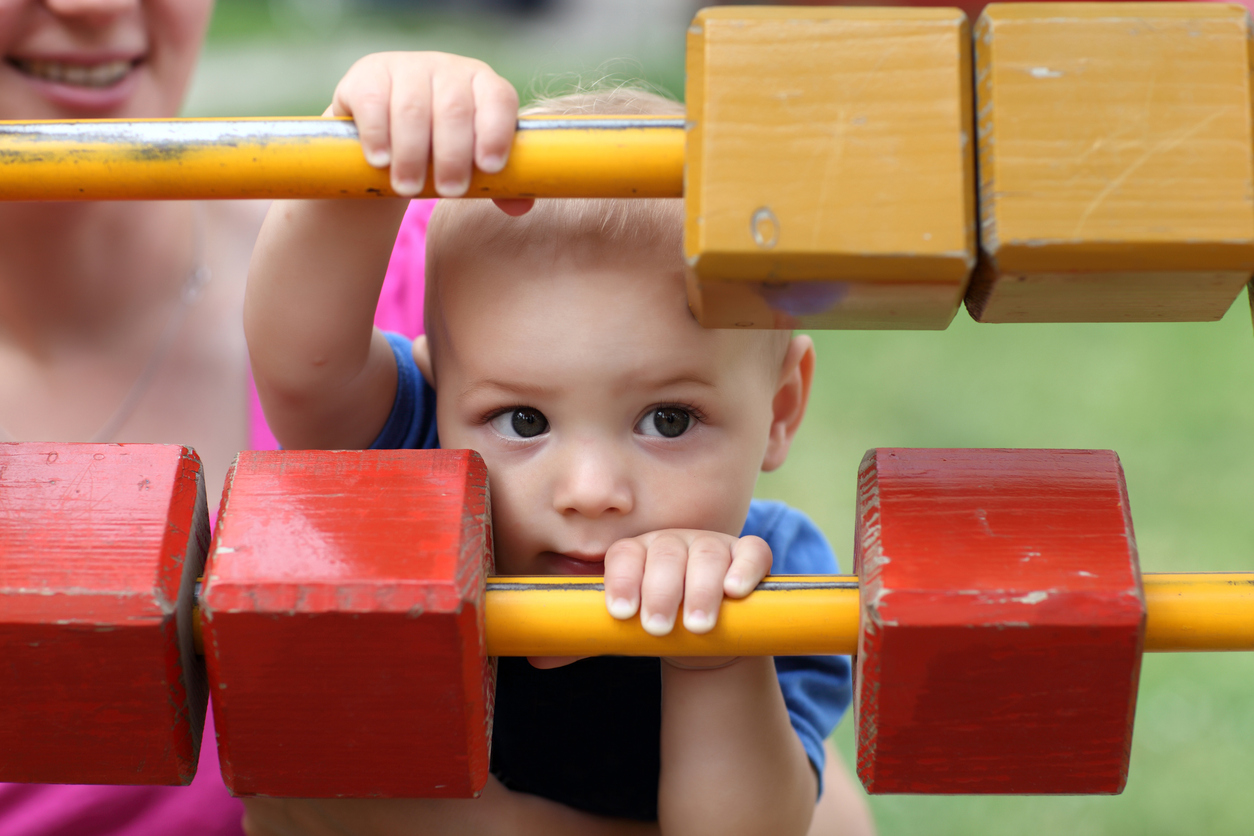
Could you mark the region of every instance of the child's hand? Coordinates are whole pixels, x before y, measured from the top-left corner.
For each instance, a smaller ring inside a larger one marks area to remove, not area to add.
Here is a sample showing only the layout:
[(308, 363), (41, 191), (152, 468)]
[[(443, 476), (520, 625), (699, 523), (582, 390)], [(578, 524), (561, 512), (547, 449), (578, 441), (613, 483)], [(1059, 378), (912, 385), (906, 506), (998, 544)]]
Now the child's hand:
[(512, 85), (479, 60), (437, 52), (391, 52), (370, 55), (356, 62), (339, 83), (326, 115), (353, 117), (367, 161), (376, 168), (391, 166), (391, 186), (401, 196), (415, 196), (424, 186), (429, 160), (434, 160), (435, 190), (443, 197), (461, 196), (468, 189), (473, 165), (488, 173), (499, 172), (506, 163), (517, 119), (518, 97)]
[(649, 634), (660, 636), (671, 633), (682, 599), (684, 627), (694, 633), (707, 633), (715, 626), (722, 597), (742, 598), (748, 595), (769, 571), (772, 561), (771, 549), (763, 539), (752, 536), (740, 538), (708, 531), (673, 529), (654, 532), (614, 543), (605, 555), (605, 586), (607, 609), (617, 619), (631, 618), (639, 611), (642, 626)]

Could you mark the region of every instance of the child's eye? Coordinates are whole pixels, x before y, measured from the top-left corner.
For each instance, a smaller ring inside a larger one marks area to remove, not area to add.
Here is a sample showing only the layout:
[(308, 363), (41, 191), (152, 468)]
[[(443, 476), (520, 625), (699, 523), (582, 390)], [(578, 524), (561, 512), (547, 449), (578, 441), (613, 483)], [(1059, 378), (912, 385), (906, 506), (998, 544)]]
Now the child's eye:
[(492, 428), (503, 436), (510, 438), (531, 439), (548, 431), (549, 425), (546, 417), (538, 410), (527, 407), (519, 407), (500, 413), (491, 419), (489, 423)]
[(642, 417), (636, 428), (637, 432), (647, 436), (670, 438), (675, 438), (685, 433), (691, 425), (692, 417), (688, 410), (673, 406), (664, 406), (651, 410)]

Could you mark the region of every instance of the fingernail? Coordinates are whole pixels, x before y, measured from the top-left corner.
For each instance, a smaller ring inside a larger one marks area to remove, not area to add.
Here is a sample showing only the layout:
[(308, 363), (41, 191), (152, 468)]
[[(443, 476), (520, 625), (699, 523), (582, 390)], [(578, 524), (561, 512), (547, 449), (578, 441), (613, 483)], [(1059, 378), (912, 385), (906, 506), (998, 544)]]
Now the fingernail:
[(481, 160), (478, 166), (481, 171), (491, 174), (497, 173), (503, 169), (506, 161), (506, 157), (502, 155), (488, 155)]
[(710, 631), (714, 626), (714, 619), (711, 615), (699, 610), (695, 610), (684, 614), (684, 626), (689, 632), (698, 633), (705, 633)]
[(365, 152), (366, 160), (371, 167), (382, 168), (387, 167), (391, 161), (390, 151), (386, 149), (377, 149), (373, 150), (369, 150)]
[(608, 603), (608, 610), (613, 618), (621, 620), (632, 617), (637, 612), (637, 606), (635, 602), (625, 598), (613, 598)]
[(411, 197), (417, 195), (422, 191), (424, 184), (423, 180), (403, 179), (393, 179), (392, 184), (392, 189), (397, 194), (404, 197)]
[(673, 619), (669, 619), (660, 614), (653, 614), (642, 620), (642, 625), (646, 632), (655, 636), (665, 636), (671, 632), (673, 625)]
[(725, 583), (725, 587), (731, 594), (739, 596), (747, 595), (751, 590), (749, 583), (741, 576), (729, 574), (726, 578)]
[(445, 197), (459, 197), (465, 194), (469, 186), (469, 180), (467, 179), (452, 181), (437, 181), (436, 188), (440, 196)]

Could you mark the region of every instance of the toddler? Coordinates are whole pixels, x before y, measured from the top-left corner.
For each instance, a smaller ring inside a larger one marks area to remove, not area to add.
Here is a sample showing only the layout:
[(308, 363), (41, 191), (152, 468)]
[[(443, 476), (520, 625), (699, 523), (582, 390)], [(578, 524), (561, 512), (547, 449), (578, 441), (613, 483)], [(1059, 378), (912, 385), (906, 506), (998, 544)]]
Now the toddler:
[[(766, 573), (836, 572), (831, 549), (808, 519), (782, 505), (751, 499), (758, 472), (782, 465), (805, 410), (815, 360), (810, 338), (781, 332), (705, 330), (687, 310), (681, 252), (682, 202), (639, 200), (441, 201), (431, 218), (427, 246), (426, 335), (413, 341), (372, 328), (373, 311), (405, 201), (276, 202), (262, 230), (250, 273), (245, 320), (258, 392), (275, 435), (287, 448), (471, 448), (482, 454), (490, 473), (496, 566), (501, 574), (605, 574), (606, 606), (615, 619), (637, 618), (653, 635), (713, 629), (723, 596), (747, 596)], [(825, 774), (830, 795), (851, 798), (847, 774), (825, 769), (824, 739), (849, 703), (849, 665), (844, 657), (665, 659), (500, 659), (491, 778), (481, 800), (359, 803), (251, 801), (246, 827), (257, 833), (380, 832), (778, 834), (809, 833)], [(444, 197), (465, 193), (473, 163), (488, 172), (505, 165), (517, 104), (512, 88), (479, 62), (436, 54), (390, 54), (362, 60), (341, 83), (332, 111), (355, 117), (371, 164), (391, 166), (392, 185), (403, 195), (417, 192), (430, 155), (437, 188)], [(634, 90), (554, 99), (543, 113), (683, 112), (672, 102)]]

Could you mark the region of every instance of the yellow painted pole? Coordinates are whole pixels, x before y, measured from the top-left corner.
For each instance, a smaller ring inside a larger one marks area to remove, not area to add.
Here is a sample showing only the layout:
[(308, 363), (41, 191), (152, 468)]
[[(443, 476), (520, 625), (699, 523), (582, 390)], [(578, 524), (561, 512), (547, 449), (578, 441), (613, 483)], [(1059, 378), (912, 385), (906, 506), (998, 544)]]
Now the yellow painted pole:
[(1145, 651), (1225, 651), (1254, 650), (1254, 573), (1165, 573), (1144, 575), (1143, 581), (1147, 607)]
[[(353, 121), (346, 119), (301, 118), (285, 119), (96, 120), (75, 122), (0, 122), (0, 200), (29, 201), (271, 198), (356, 198), (393, 196), (386, 171), (372, 168), (365, 162)], [(475, 172), (467, 195), (484, 197), (682, 197), (685, 136), (682, 117), (523, 117), (505, 170), (493, 176)], [(422, 196), (436, 196), (429, 187)]]
[[(769, 576), (748, 599), (723, 601), (717, 626), (708, 634), (694, 635), (678, 624), (670, 635), (658, 638), (645, 633), (638, 620), (616, 621), (606, 611), (602, 577), (541, 576), (489, 578), (486, 589), (485, 634), (487, 653), (493, 656), (579, 656), (598, 655), (681, 656), (855, 654), (859, 627), (859, 596), (857, 576)], [(1254, 573), (1144, 574), (1143, 585), (1148, 610), (1144, 651), (1254, 651)], [(202, 650), (199, 615), (193, 619), (197, 650)]]
[(655, 637), (645, 633), (637, 618), (619, 622), (606, 611), (603, 579), (599, 577), (543, 577), (493, 578), (488, 581), (485, 611), (487, 653), (497, 656), (571, 656), (604, 655), (683, 656), (843, 654), (856, 653), (859, 618), (858, 580), (856, 576), (769, 576), (755, 592), (743, 600), (724, 599), (715, 629), (704, 635), (691, 634), (679, 623), (668, 637)]
[[(645, 634), (637, 619), (620, 622), (607, 615), (601, 578), (539, 577), (490, 579), (487, 584), (486, 643), (490, 655), (587, 655), (608, 654), (656, 656), (849, 654), (856, 652), (859, 621), (857, 576), (773, 576), (745, 600), (724, 600), (716, 628), (710, 634), (693, 635), (678, 624), (671, 635), (659, 638)], [(1254, 651), (1254, 573), (1200, 573), (1196, 574), (1147, 574), (1142, 577), (1147, 605), (1145, 651)]]

